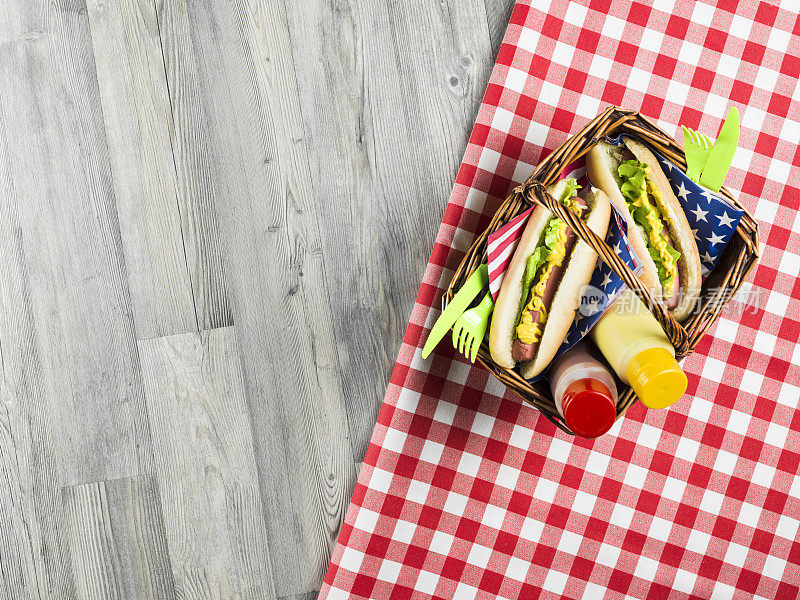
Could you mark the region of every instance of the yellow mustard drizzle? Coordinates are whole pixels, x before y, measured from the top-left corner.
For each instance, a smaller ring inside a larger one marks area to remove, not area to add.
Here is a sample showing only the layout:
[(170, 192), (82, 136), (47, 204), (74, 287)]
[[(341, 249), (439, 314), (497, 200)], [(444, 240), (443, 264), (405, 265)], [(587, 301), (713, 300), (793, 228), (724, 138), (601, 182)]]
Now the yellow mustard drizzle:
[[(667, 243), (662, 234), (662, 224), (658, 215), (663, 215), (666, 220), (667, 211), (660, 192), (657, 187), (653, 185), (649, 177), (649, 165), (645, 170), (645, 177), (642, 184), (642, 194), (632, 203), (636, 206), (650, 208), (647, 218), (651, 228), (649, 238), (651, 246), (655, 247), (662, 259), (664, 268), (668, 275), (669, 283), (664, 288), (664, 296), (668, 298), (674, 294), (675, 277), (677, 273), (677, 265), (672, 256), (667, 250)], [(649, 201), (648, 190), (656, 202), (656, 210)]]
[[(525, 344), (532, 344), (539, 341), (542, 333), (541, 327), (545, 324), (547, 317), (547, 312), (542, 299), (546, 286), (553, 269), (562, 265), (566, 254), (567, 224), (559, 220), (556, 241), (536, 284), (533, 286), (531, 299), (523, 311), (521, 319), (516, 331), (518, 339)], [(563, 202), (568, 209), (580, 215), (580, 209), (576, 199), (573, 198)], [(538, 322), (533, 322), (532, 312), (539, 312)]]

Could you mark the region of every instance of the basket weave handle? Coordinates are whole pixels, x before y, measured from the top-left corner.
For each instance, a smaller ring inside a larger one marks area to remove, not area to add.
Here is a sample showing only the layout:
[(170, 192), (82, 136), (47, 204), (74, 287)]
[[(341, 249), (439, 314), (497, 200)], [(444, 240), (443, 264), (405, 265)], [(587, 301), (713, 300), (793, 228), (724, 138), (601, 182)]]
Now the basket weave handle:
[(573, 212), (568, 210), (549, 193), (544, 185), (537, 181), (529, 181), (513, 190), (528, 202), (542, 205), (563, 220), (578, 237), (593, 249), (640, 299), (656, 318), (675, 349), (676, 356), (679, 360), (689, 352), (689, 336), (687, 331), (679, 324), (662, 303), (656, 301), (625, 262)]

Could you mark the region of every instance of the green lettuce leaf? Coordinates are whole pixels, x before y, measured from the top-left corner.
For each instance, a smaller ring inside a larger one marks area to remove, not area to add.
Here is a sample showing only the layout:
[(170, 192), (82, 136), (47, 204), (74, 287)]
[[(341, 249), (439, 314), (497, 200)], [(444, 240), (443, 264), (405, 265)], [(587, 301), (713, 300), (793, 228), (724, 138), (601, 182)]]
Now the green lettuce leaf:
[(566, 186), (564, 190), (559, 198), (559, 202), (563, 203), (577, 195), (577, 191), (582, 188), (581, 187), (574, 178), (569, 178), (565, 180)]
[(620, 189), (627, 202), (629, 205), (641, 196), (643, 185), (645, 181), (647, 165), (645, 163), (641, 163), (637, 160), (632, 159), (619, 164), (618, 171), (619, 176), (622, 181)]
[(554, 248), (562, 226), (565, 223), (560, 219), (555, 217), (550, 220), (547, 226), (544, 237), (544, 243), (551, 252)]
[[(648, 217), (652, 212), (660, 220), (660, 214), (648, 199), (642, 207), (634, 204), (642, 195), (642, 191), (647, 185), (647, 174), (647, 165), (636, 160), (628, 160), (619, 165), (618, 172), (621, 182), (620, 189), (625, 199), (634, 221), (644, 230), (648, 251), (657, 268), (660, 284), (664, 287), (669, 287), (674, 279), (673, 275), (668, 273), (664, 265), (664, 259), (655, 247), (649, 241), (652, 230)], [(676, 262), (681, 255), (667, 241), (667, 251)], [(660, 229), (656, 234), (666, 242), (666, 237)]]
[(537, 273), (547, 260), (551, 254), (558, 238), (559, 231), (563, 221), (553, 216), (547, 224), (543, 236), (543, 240), (533, 253), (528, 257), (524, 274), (521, 301), (516, 321), (515, 322), (515, 327), (519, 325), (524, 309), (528, 302), (530, 291), (535, 279)]

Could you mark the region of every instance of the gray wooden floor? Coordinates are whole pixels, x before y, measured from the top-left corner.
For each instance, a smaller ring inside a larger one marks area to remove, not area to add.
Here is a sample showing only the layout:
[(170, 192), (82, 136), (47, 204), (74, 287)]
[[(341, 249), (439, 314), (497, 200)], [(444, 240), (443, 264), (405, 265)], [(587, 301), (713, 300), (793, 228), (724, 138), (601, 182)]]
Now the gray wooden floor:
[(433, 241), (513, 1), (509, 0), (4, 0), (0, 20), (0, 597), (47, 599), (313, 598), (326, 569)]

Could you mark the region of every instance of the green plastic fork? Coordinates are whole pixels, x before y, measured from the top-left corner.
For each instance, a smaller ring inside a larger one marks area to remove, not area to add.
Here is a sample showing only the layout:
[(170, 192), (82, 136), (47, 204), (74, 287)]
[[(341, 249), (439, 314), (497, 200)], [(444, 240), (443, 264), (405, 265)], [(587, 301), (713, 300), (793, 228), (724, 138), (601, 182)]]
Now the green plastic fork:
[(684, 136), (684, 151), (686, 156), (687, 166), (686, 175), (693, 181), (697, 183), (706, 164), (710, 154), (714, 146), (714, 141), (707, 136), (682, 125)]
[(458, 351), (474, 363), (479, 348), (484, 338), (488, 325), (490, 316), (494, 308), (494, 304), (491, 293), (487, 292), (479, 304), (473, 308), (468, 310), (460, 316), (453, 326), (453, 345)]

